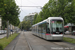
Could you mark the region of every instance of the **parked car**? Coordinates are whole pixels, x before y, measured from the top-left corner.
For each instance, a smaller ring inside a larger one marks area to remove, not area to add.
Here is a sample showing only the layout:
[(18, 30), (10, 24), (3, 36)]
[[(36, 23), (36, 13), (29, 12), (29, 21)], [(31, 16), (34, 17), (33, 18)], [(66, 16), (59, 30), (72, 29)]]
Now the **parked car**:
[(67, 31), (64, 33), (67, 35), (72, 33), (68, 31)]
[(7, 32), (6, 30), (0, 30), (0, 34), (3, 34)]
[(75, 29), (72, 33), (72, 35), (75, 35)]

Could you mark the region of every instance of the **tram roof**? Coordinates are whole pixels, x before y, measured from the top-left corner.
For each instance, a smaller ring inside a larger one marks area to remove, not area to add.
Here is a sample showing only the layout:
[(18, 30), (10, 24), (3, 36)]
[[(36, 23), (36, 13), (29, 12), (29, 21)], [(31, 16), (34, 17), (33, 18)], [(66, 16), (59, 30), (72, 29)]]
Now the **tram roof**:
[(63, 18), (61, 17), (51, 17), (47, 18), (51, 20), (52, 19), (59, 19), (63, 20)]
[(63, 18), (61, 17), (50, 17), (46, 19), (36, 24), (32, 25), (32, 27), (36, 25), (37, 25), (47, 22), (48, 19), (50, 20), (53, 19), (59, 19), (63, 20)]
[(48, 20), (46, 19), (38, 23), (33, 25), (33, 26), (41, 24), (46, 22)]

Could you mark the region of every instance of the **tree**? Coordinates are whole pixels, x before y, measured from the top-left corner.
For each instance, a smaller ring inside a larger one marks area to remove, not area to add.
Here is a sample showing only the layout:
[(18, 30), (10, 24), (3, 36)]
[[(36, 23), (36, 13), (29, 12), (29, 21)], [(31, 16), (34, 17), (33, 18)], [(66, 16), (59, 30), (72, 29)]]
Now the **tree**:
[(38, 15), (39, 14), (35, 14), (34, 17), (33, 24), (35, 24), (36, 23), (36, 19)]
[(30, 22), (31, 21), (23, 21), (19, 24), (19, 28), (23, 30), (30, 30), (31, 25)]
[[(10, 23), (16, 26), (18, 25), (20, 21), (19, 20), (19, 16), (18, 16), (20, 12), (19, 9), (19, 8), (16, 4), (14, 0), (0, 0), (0, 13), (2, 17), (3, 22), (4, 21), (8, 21), (8, 19)], [(17, 22), (18, 22), (18, 23), (17, 24)]]
[[(49, 17), (61, 17), (65, 20), (64, 21), (65, 24), (70, 23), (75, 23), (75, 19), (74, 21), (75, 17), (75, 0), (49, 0), (48, 3), (47, 3), (43, 6), (42, 10), (38, 15), (35, 21), (36, 23), (41, 21), (42, 20), (46, 19)], [(40, 20), (38, 19), (42, 19)]]
[(72, 0), (71, 5), (71, 15), (72, 17), (70, 22), (75, 24), (75, 0)]
[(0, 15), (3, 16), (4, 14), (4, 0), (0, 0)]

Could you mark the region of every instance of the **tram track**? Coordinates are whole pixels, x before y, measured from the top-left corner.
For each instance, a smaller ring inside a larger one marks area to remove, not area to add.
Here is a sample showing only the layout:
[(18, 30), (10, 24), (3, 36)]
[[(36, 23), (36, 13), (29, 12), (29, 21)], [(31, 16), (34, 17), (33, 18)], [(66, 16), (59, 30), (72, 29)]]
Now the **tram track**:
[[(33, 36), (34, 35), (28, 34), (28, 35), (25, 35), (26, 41), (28, 41), (27, 43), (29, 43), (30, 48), (33, 50), (34, 49), (34, 47), (37, 47), (39, 45), (39, 46), (42, 46), (45, 47), (46, 49), (50, 49), (47, 46), (49, 46), (49, 44), (51, 45), (51, 44), (54, 44), (50, 47), (51, 48), (53, 45), (54, 47), (58, 47), (59, 48), (61, 47), (61, 48), (65, 48), (61, 50), (75, 50), (75, 48), (74, 47), (75, 45), (72, 45), (72, 44), (63, 41), (47, 41), (46, 40), (39, 37)], [(30, 39), (34, 41), (31, 41), (31, 42), (34, 42), (35, 44), (32, 43), (32, 46), (31, 46), (31, 43), (29, 41), (30, 41)], [(36, 39), (39, 41), (36, 41)], [(54, 46), (54, 45), (57, 45), (57, 46)], [(27, 32), (30, 33), (30, 32)], [(32, 46), (33, 46), (33, 49)], [(36, 43), (36, 42), (38, 42)], [(42, 43), (42, 42), (44, 42)], [(34, 45), (36, 45), (34, 46)], [(30, 37), (29, 36), (30, 36)], [(29, 38), (28, 38), (29, 37)], [(34, 40), (33, 39), (34, 39)], [(69, 49), (68, 49), (69, 48)]]
[[(54, 40), (51, 40), (47, 41), (57, 45), (64, 47), (68, 47), (75, 46), (75, 45), (64, 41), (62, 41), (56, 40), (58, 41)], [(48, 40), (45, 40), (46, 39), (40, 38), (46, 41)], [(40, 37), (37, 36), (39, 39)], [(37, 35), (33, 35), (35, 36)]]
[(34, 50), (33, 49), (28, 41), (26, 36), (24, 32), (22, 33), (24, 33), (24, 37), (25, 37), (27, 43), (30, 50)]
[(16, 46), (17, 43), (19, 38), (20, 34), (19, 34), (16, 39), (17, 39), (14, 45), (11, 50), (15, 50)]
[[(25, 35), (23, 31), (22, 31), (24, 38), (25, 42), (26, 42), (29, 49), (29, 50), (33, 50), (32, 49)], [(11, 50), (16, 50), (17, 44), (19, 40), (19, 36), (18, 38)]]
[(17, 42), (18, 42), (18, 39), (15, 43), (15, 44), (11, 50), (15, 50)]
[[(56, 40), (58, 41), (54, 40), (53, 39), (53, 43), (50, 39), (49, 43), (50, 42), (57, 45), (65, 47), (68, 47), (75, 46), (75, 44), (73, 44), (66, 42), (62, 40), (63, 41)], [(46, 39), (40, 38), (44, 40)], [(37, 36), (39, 39), (40, 37)], [(37, 35), (33, 35), (35, 36)], [(59, 45), (59, 43), (60, 43), (60, 44)], [(63, 46), (63, 44), (64, 44), (64, 45)], [(66, 44), (66, 45), (65, 46), (65, 44)]]
[[(71, 47), (74, 46), (75, 46), (74, 44), (69, 43), (62, 41), (56, 41), (52, 40), (54, 41), (47, 41), (49, 42), (57, 45), (63, 48), (65, 48), (65, 50), (67, 49), (68, 50), (75, 50), (75, 47)], [(45, 40), (44, 38), (43, 40)], [(39, 36), (39, 38), (40, 38), (40, 37)], [(42, 38), (41, 37), (41, 39), (42, 39)], [(45, 46), (44, 45), (44, 47), (45, 47)], [(58, 48), (59, 48), (59, 47), (58, 46)]]
[[(66, 50), (66, 49), (69, 50), (75, 50), (75, 44), (68, 43), (63, 41), (47, 41), (49, 42), (57, 45), (65, 49)], [(58, 46), (58, 48), (59, 48), (59, 47)]]

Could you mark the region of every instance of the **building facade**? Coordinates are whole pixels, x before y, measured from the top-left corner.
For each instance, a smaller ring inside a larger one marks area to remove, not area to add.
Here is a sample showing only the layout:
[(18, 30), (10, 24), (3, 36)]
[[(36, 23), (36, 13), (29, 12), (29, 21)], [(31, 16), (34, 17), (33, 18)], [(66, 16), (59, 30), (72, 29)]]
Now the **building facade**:
[(37, 14), (36, 11), (35, 13), (31, 13), (28, 15), (24, 17), (23, 21), (30, 21), (32, 26), (33, 24), (33, 22), (35, 14)]
[(75, 25), (72, 23), (68, 23), (68, 24), (64, 26), (64, 30), (65, 28), (64, 32), (68, 31), (71, 32), (75, 30)]

